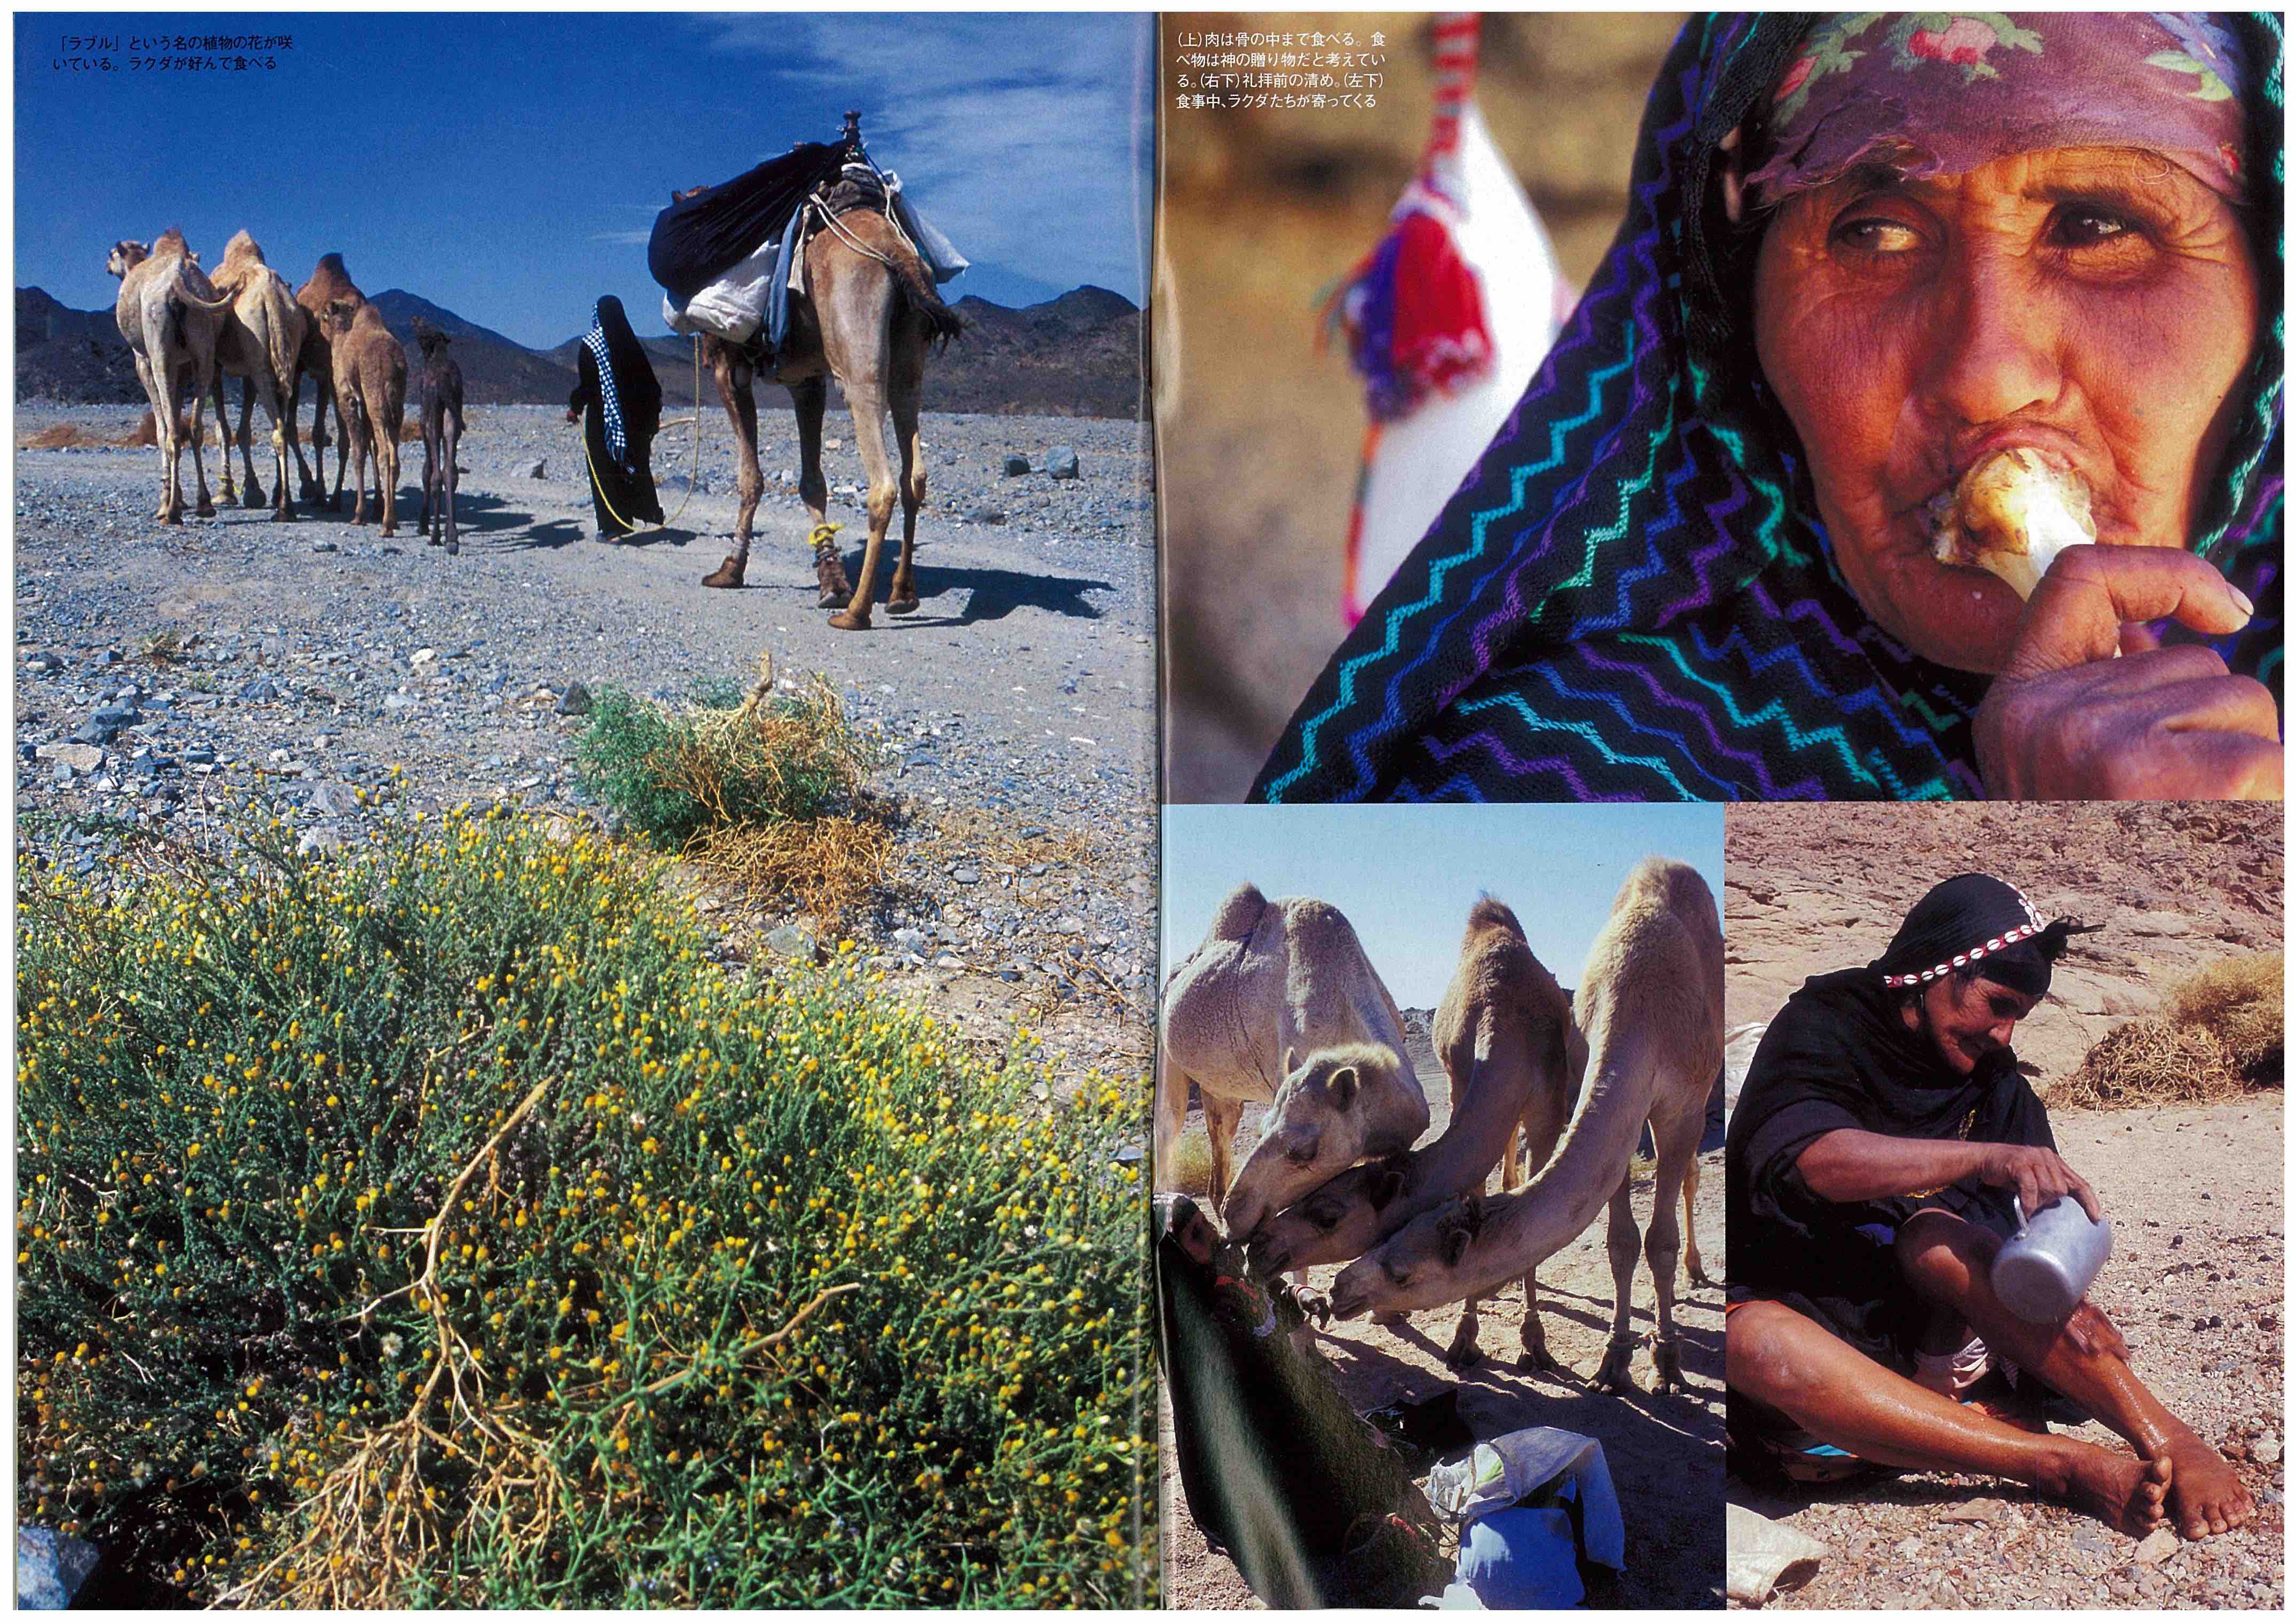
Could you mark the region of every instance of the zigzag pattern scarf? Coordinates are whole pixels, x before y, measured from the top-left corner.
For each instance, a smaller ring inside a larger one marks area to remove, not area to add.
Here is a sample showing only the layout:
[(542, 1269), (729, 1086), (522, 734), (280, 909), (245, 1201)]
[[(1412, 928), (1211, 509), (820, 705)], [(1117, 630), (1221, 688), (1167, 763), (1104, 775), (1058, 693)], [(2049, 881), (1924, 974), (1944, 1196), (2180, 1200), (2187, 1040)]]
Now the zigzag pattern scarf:
[[(1808, 14), (1713, 15), (1687, 24), (1662, 68), (1642, 127), (1628, 217), (1601, 270), (1519, 406), (1438, 521), (1329, 663), (1263, 769), (1250, 798), (1270, 801), (1964, 798), (1980, 794), (1969, 725), (1988, 679), (1923, 660), (1871, 623), (1834, 569), (1796, 436), (1755, 369), (1751, 335), (1753, 235), (1730, 225), (1714, 176), (1721, 142), (1779, 78), (1813, 20)], [(2250, 66), (2247, 173), (2262, 178), (2249, 217), (2267, 316), (2219, 490), (2195, 545), (2259, 605), (2248, 628), (2215, 644), (2234, 669), (2281, 687), (2283, 20), (2262, 14), (2234, 19)]]

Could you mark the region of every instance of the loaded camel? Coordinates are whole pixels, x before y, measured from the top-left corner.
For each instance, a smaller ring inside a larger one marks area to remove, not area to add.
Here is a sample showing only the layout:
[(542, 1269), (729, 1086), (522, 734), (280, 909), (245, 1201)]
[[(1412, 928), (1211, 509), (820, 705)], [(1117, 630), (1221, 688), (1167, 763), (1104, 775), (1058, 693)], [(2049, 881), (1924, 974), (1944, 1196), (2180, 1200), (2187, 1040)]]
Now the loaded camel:
[(327, 306), (330, 363), (338, 415), (349, 443), (355, 495), (351, 523), (365, 524), (368, 457), (372, 451), (380, 501), (381, 536), (396, 535), (396, 502), (399, 475), (399, 435), (403, 422), (408, 363), (402, 346), (388, 330), (378, 309), (365, 299), (337, 299)]
[(424, 449), (423, 501), (417, 522), (431, 545), (443, 544), (448, 556), (460, 553), (455, 512), (458, 446), (464, 425), (463, 378), (458, 363), (448, 352), (450, 338), (419, 315), (414, 320), (414, 330), (422, 355), (419, 385), (420, 413)]
[[(1155, 1115), (1156, 1176), (1165, 1177), (1185, 1120), (1191, 1081), (1201, 1093), (1211, 1155), (1211, 1199), (1238, 1241), (1249, 1241), (1265, 1218), (1362, 1160), (1407, 1149), (1431, 1120), (1424, 1094), (1406, 1052), (1401, 1016), (1346, 918), (1330, 905), (1307, 898), (1269, 900), (1247, 882), (1225, 898), (1204, 940), (1168, 978), (1162, 1003)], [(1269, 1102), (1259, 1141), (1230, 1183), (1233, 1140), (1245, 1102)]]
[[(193, 455), (198, 496), (195, 512), (203, 518), (216, 515), (201, 460), (201, 409), (214, 373), (217, 348), (232, 300), (217, 293), (190, 252), (180, 230), (171, 227), (149, 247), (129, 240), (116, 243), (108, 258), (108, 270), (122, 281), (114, 312), (118, 328), (131, 350), (138, 375), (152, 407), (156, 436), (162, 457), (162, 497), (156, 517), (166, 525), (182, 523), (183, 500), (179, 479), (180, 454), (187, 441)], [(187, 391), (191, 399), (188, 426), (179, 417), (179, 405)]]
[[(1271, 1274), (1359, 1258), (1417, 1217), (1469, 1192), (1479, 1192), (1504, 1155), (1506, 1188), (1546, 1165), (1564, 1129), (1581, 1086), (1587, 1046), (1573, 1022), (1570, 1000), (1532, 952), (1512, 910), (1487, 895), (1472, 907), (1456, 968), (1435, 1015), (1431, 1036), (1452, 1088), (1453, 1111), (1444, 1132), (1429, 1145), (1349, 1169), (1261, 1225), (1252, 1248), (1253, 1268)], [(1456, 1368), (1480, 1361), (1478, 1300), (1471, 1296), (1445, 1361)], [(1538, 1322), (1535, 1294), (1526, 1307), (1526, 1359), (1543, 1368), (1555, 1367), (1540, 1340), (1533, 1348), (1531, 1337)]]
[[(800, 495), (812, 521), (820, 607), (840, 609), (829, 624), (842, 630), (868, 630), (881, 555), (898, 496), (904, 535), (884, 607), (897, 616), (919, 607), (913, 570), (916, 519), (928, 487), (918, 428), (928, 348), (962, 334), (962, 322), (943, 301), (926, 266), (891, 216), (890, 199), (848, 178), (831, 187), (825, 201), (834, 225), (816, 232), (803, 250), (804, 288), (791, 292), (785, 340), (771, 360), (771, 378), (790, 389), (800, 445)], [(701, 342), (736, 439), (738, 463), (734, 550), (701, 584), (732, 589), (742, 586), (761, 487), (753, 381), (759, 369), (748, 352), (712, 336)], [(856, 444), (867, 476), (868, 532), (857, 586), (848, 580), (826, 512), (827, 488), (821, 463), (822, 428), (832, 376), (842, 387), (853, 418)], [(883, 433), (889, 412), (900, 460), (897, 481)], [(847, 137), (858, 143), (857, 114), (847, 114)], [(672, 193), (676, 201), (706, 188)]]
[(291, 516), (287, 471), (288, 447), (295, 444), (294, 393), (300, 355), (310, 323), (285, 280), (268, 266), (260, 248), (244, 229), (230, 239), (223, 262), (210, 279), (217, 290), (233, 301), (220, 331), (215, 390), (221, 456), (221, 495), (226, 504), (234, 500), (230, 456), (232, 439), (223, 386), (226, 376), (244, 379), (237, 441), (245, 474), (244, 503), (249, 508), (261, 507), (264, 499), (251, 457), (250, 421), (258, 397), (271, 423), (275, 479), (272, 516), (283, 521)]
[[(1646, 1250), (1658, 1301), (1654, 1358), (1660, 1391), (1683, 1385), (1674, 1323), (1675, 1264), (1686, 1231), (1692, 1278), (1705, 1283), (1690, 1217), (1695, 1199), (1697, 1146), (1721, 1056), (1723, 955), (1719, 920), (1709, 889), (1693, 868), (1656, 857), (1644, 859), (1628, 878), (1593, 948), (1574, 1008), (1589, 1048), (1587, 1084), (1575, 1115), (1551, 1162), (1522, 1190), (1490, 1198), (1472, 1192), (1420, 1217), (1340, 1274), (1330, 1304), (1336, 1317), (1428, 1307), (1490, 1292), (1567, 1245), (1609, 1203), (1608, 1250), (1616, 1294), (1611, 1334), (1595, 1383), (1599, 1389), (1621, 1393), (1633, 1388), (1632, 1283), (1639, 1242), (1632, 1208), (1630, 1161), (1645, 1120), (1652, 1129), (1657, 1152), (1656, 1187)], [(1524, 1320), (1524, 1357), (1533, 1361), (1544, 1353), (1543, 1333), (1533, 1313)], [(1686, 1222), (1678, 1230), (1673, 1210), (1678, 1189)]]
[[(300, 378), (308, 373), (316, 379), (316, 400), (310, 439), (316, 470), (303, 467), (299, 445), (296, 453), (301, 478), (301, 499), (308, 505), (339, 511), (348, 450), (348, 423), (342, 417), (333, 376), (332, 338), (328, 319), (330, 306), (340, 300), (362, 305), (365, 298), (349, 278), (340, 252), (330, 252), (321, 258), (313, 274), (295, 297), (310, 322), (305, 345), (299, 357), (296, 384), (291, 393), (291, 405), (299, 398)], [(332, 406), (337, 410), (337, 471), (332, 496), (325, 483), (326, 414)]]

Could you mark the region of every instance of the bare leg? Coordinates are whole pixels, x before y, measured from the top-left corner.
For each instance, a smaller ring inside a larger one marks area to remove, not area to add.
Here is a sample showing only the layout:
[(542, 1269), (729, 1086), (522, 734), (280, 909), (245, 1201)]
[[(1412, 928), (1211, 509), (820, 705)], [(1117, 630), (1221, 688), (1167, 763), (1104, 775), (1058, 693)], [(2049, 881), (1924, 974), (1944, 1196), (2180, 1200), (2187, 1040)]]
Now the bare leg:
[(2166, 1462), (2172, 1468), (2169, 1500), (2174, 1522), (2188, 1539), (2221, 1533), (2254, 1519), (2254, 1504), (2234, 1468), (2136, 1379), (2125, 1358), (2125, 1343), (2103, 1314), (2086, 1301), (2064, 1326), (2034, 1325), (2008, 1310), (1993, 1292), (1988, 1275), (2001, 1242), (1993, 1234), (1943, 1211), (1925, 1210), (1900, 1228), (1896, 1250), (1909, 1283), (1924, 1299), (1957, 1314), (1991, 1348), (2082, 1406), (2131, 1443), (2145, 1459)]
[(2135, 1537), (2160, 1524), (2174, 1468), (2167, 1462), (2131, 1458), (2069, 1438), (2026, 1432), (1929, 1390), (1858, 1353), (1808, 1318), (1779, 1303), (1754, 1300), (1730, 1313), (1726, 1343), (1728, 1388), (1776, 1408), (1823, 1441), (1877, 1463), (1905, 1468), (1989, 1474), (2024, 1483), (2050, 1497), (2065, 1501)]
[(1622, 1393), (1636, 1389), (1631, 1372), (1636, 1343), (1631, 1331), (1633, 1281), (1641, 1250), (1640, 1236), (1633, 1214), (1630, 1175), (1623, 1176), (1610, 1203), (1606, 1243), (1613, 1276), (1615, 1305), (1611, 1330), (1606, 1351), (1595, 1381), (1598, 1391)]

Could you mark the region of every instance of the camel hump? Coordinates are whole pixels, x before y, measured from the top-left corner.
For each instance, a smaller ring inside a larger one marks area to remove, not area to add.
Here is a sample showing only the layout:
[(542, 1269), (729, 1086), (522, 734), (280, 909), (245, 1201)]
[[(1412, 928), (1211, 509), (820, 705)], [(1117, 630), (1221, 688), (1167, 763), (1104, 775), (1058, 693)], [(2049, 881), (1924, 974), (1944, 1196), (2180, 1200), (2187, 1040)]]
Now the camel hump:
[(331, 251), (322, 256), (317, 264), (317, 272), (329, 273), (339, 276), (348, 277), (341, 252)]
[(1471, 937), (1490, 931), (1503, 931), (1520, 939), (1525, 939), (1517, 916), (1510, 907), (1486, 892), (1480, 894), (1471, 908), (1467, 922), (1467, 933)]
[(1338, 908), (1316, 898), (1285, 898), (1275, 904), (1284, 912), (1287, 936), (1294, 953), (1306, 955), (1309, 962), (1321, 965), (1335, 965), (1350, 957), (1363, 957), (1362, 949), (1350, 922)]
[(1622, 910), (1632, 901), (1642, 901), (1664, 908), (1688, 922), (1719, 918), (1709, 886), (1694, 867), (1677, 861), (1654, 856), (1644, 858), (1630, 873), (1614, 900), (1614, 911)]
[(257, 264), (266, 263), (262, 250), (249, 231), (242, 227), (227, 242), (225, 257), (226, 263), (242, 260)]
[(151, 257), (161, 258), (172, 253), (188, 257), (189, 251), (187, 242), (179, 227), (170, 226), (161, 233), (151, 248)]
[(1237, 942), (1247, 941), (1255, 931), (1268, 906), (1264, 895), (1254, 884), (1245, 881), (1222, 900), (1209, 932), (1209, 939)]

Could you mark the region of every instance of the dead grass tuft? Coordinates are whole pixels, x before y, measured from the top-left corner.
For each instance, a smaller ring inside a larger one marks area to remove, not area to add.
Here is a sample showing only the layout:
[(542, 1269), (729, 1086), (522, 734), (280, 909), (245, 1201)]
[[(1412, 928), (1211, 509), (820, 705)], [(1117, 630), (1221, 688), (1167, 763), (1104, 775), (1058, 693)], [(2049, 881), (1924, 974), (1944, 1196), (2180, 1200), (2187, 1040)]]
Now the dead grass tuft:
[(2201, 1026), (2183, 1024), (2157, 1014), (2126, 1021), (2093, 1046), (2076, 1072), (2047, 1090), (2046, 1103), (2054, 1108), (2114, 1109), (2216, 1102), (2239, 1096), (2248, 1086), (2217, 1037)]
[(753, 894), (786, 898), (825, 924), (848, 918), (870, 900), (888, 869), (893, 844), (891, 829), (882, 820), (871, 816), (839, 816), (806, 822), (716, 827), (694, 837), (682, 855)]
[(2251, 1081), (2277, 1080), (2283, 1074), (2284, 1048), (2284, 954), (2243, 955), (2213, 961), (2173, 987), (2169, 993), (2169, 1010), (2177, 1022), (2206, 1030), (2218, 1040), (2233, 1066)]
[(88, 448), (107, 447), (116, 444), (116, 440), (74, 423), (57, 423), (23, 437), (18, 442), (20, 448)]

